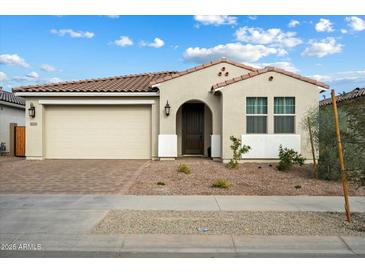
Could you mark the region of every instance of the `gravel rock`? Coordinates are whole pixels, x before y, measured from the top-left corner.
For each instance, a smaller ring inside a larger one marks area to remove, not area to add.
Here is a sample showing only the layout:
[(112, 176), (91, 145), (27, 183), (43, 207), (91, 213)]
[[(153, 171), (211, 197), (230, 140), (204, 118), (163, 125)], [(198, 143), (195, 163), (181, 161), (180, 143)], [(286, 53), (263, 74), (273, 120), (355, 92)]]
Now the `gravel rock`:
[[(137, 178), (135, 183), (129, 188), (128, 194), (139, 195), (264, 195), (317, 195), (319, 196), (342, 195), (342, 186), (340, 182), (320, 180), (313, 178), (312, 169), (312, 165), (307, 165), (300, 167), (295, 167), (291, 170), (286, 172), (278, 171), (275, 164), (251, 163), (239, 164), (236, 169), (227, 169), (224, 164), (207, 159), (195, 158), (184, 158), (173, 161), (152, 161), (149, 166), (143, 169)], [(226, 179), (232, 183), (231, 187), (225, 189), (213, 188), (211, 186), (214, 181), (219, 178)], [(182, 173), (177, 172), (178, 166), (185, 163), (191, 170), (191, 174), (187, 175)], [(350, 183), (350, 195), (365, 195), (365, 192), (358, 191), (355, 184)], [(160, 181), (166, 182), (166, 186), (158, 186), (156, 183)]]
[(118, 233), (125, 234), (212, 234), (219, 235), (223, 234), (236, 235), (294, 235), (331, 236), (340, 235), (365, 236), (365, 213), (359, 213), (353, 214), (353, 223), (349, 224), (345, 221), (345, 215), (341, 213), (296, 212), (254, 212), (242, 211), (238, 212), (220, 211), (149, 211), (127, 210), (112, 210), (96, 226), (93, 231), (95, 233), (110, 234)]

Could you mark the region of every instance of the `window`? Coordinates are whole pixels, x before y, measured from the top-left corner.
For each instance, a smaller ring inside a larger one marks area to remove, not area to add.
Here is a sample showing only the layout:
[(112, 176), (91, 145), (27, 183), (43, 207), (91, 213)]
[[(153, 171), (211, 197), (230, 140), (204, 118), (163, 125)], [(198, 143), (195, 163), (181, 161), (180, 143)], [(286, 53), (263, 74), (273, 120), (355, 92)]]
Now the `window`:
[(267, 97), (247, 97), (246, 100), (246, 123), (247, 127), (246, 132), (249, 133), (267, 133)]
[(295, 133), (295, 97), (275, 97), (274, 100), (274, 133)]

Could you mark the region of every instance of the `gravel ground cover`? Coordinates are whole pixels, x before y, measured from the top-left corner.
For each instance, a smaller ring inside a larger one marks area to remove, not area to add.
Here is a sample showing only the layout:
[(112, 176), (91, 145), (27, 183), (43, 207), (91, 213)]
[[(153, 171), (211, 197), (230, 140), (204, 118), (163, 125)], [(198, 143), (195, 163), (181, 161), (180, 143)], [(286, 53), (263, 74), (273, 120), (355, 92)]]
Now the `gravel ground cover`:
[(365, 236), (365, 213), (359, 213), (353, 214), (353, 223), (349, 224), (345, 221), (345, 214), (337, 213), (297, 212), (251, 212), (243, 211), (237, 212), (219, 211), (147, 211), (125, 210), (111, 210), (96, 226), (92, 232), (102, 234), (206, 234), (251, 235), (292, 235), (303, 236), (307, 235), (318, 236), (335, 236), (340, 235)]
[[(224, 164), (207, 159), (185, 158), (174, 161), (151, 161), (142, 171), (137, 178), (135, 183), (128, 189), (128, 194), (143, 195), (265, 195), (316, 195), (321, 196), (342, 195), (342, 186), (340, 182), (320, 180), (313, 178), (311, 165), (307, 165), (295, 168), (287, 172), (278, 171), (275, 164), (263, 163), (251, 163), (239, 164), (237, 169), (227, 169)], [(214, 181), (219, 178), (228, 180), (232, 183), (231, 187), (224, 189), (210, 187)], [(350, 184), (350, 195), (357, 195), (361, 196), (365, 195), (365, 187), (359, 188), (354, 184)], [(180, 164), (185, 164), (191, 169), (191, 174), (185, 174), (177, 171)]]

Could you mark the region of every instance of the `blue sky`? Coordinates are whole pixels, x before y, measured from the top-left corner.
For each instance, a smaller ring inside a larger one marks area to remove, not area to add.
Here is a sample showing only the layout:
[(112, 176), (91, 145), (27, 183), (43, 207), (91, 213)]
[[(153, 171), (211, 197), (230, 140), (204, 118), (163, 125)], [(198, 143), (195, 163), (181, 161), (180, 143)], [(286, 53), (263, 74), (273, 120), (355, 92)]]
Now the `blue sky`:
[(135, 73), (170, 70), (182, 70), (223, 56), (245, 64), (257, 66), (273, 65), (326, 82), (338, 91), (349, 91), (356, 87), (365, 86), (365, 16), (121, 16), (117, 17), (101, 16), (0, 16), (0, 85), (7, 90), (17, 86), (69, 80), (93, 78)]

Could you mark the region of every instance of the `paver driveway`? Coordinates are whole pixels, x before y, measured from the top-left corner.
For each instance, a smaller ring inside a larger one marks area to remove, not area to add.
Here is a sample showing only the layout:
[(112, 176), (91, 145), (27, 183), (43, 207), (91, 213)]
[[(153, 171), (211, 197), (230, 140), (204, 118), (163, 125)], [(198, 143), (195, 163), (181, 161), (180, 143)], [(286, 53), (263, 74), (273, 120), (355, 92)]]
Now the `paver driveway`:
[(55, 160), (33, 161), (20, 160), (15, 161), (9, 159), (9, 161), (0, 161), (0, 193), (69, 193), (92, 194), (98, 193), (103, 194), (121, 194), (126, 193), (130, 185), (134, 183), (136, 178), (144, 167), (150, 161), (142, 160)]

